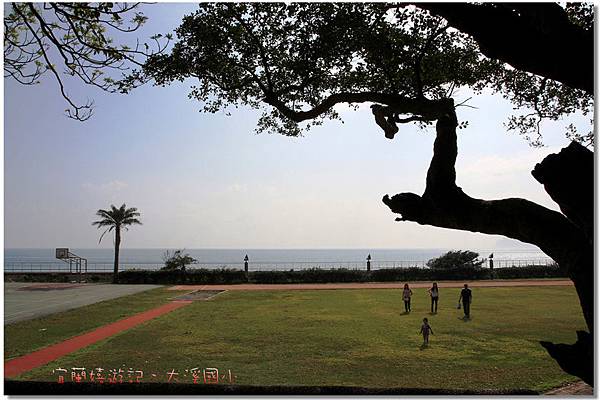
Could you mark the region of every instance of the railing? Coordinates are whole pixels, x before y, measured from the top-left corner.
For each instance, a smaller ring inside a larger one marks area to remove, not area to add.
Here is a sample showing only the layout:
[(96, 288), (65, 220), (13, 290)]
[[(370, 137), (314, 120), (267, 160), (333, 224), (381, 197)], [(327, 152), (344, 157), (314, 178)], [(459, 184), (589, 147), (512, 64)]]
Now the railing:
[[(315, 269), (327, 270), (340, 268), (366, 270), (366, 262), (359, 261), (293, 262), (286, 261), (282, 262), (249, 262), (249, 271), (273, 271)], [(69, 265), (58, 262), (5, 262), (4, 267), (4, 273), (46, 273), (50, 272), (57, 273), (69, 273)], [(535, 259), (494, 259), (494, 268), (521, 267), (533, 265), (542, 266), (548, 266), (557, 264), (550, 258), (537, 258)], [(425, 268), (427, 261), (404, 260), (396, 261), (387, 261), (371, 260), (371, 270), (391, 268), (407, 268), (412, 267)], [(228, 268), (244, 270), (244, 262), (200, 262), (188, 266), (188, 270), (205, 268), (210, 269)], [(134, 263), (124, 262), (119, 264), (119, 271), (135, 269), (150, 270), (157, 270), (163, 267), (164, 263)], [(113, 263), (96, 263), (90, 262), (87, 269), (88, 273), (99, 272), (109, 273), (113, 271)], [(482, 266), (486, 268), (490, 266), (486, 259)]]
[[(69, 264), (50, 262), (6, 262), (4, 265), (4, 273), (33, 273), (62, 272), (69, 272)], [(120, 271), (132, 269), (139, 269), (154, 270), (159, 269), (165, 264), (159, 263), (119, 263), (119, 269)], [(88, 263), (87, 269), (88, 273), (95, 272), (112, 272), (114, 267), (112, 263)]]
[[(499, 259), (494, 259), (494, 268), (521, 267), (533, 265), (540, 266), (556, 266), (557, 264), (555, 261), (549, 258), (539, 258), (537, 259), (525, 259), (521, 260)], [(489, 266), (486, 262), (483, 266)]]

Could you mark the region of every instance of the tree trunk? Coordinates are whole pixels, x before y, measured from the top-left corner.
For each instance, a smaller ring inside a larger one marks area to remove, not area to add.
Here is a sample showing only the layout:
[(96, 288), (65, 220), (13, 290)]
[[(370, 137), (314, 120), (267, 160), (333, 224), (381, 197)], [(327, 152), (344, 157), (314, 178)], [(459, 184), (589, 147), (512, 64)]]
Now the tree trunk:
[(118, 283), (118, 278), (119, 260), (120, 240), (121, 242), (120, 233), (120, 226), (117, 226), (115, 230), (115, 247), (114, 262), (113, 279), (113, 283)]
[[(411, 221), (426, 225), (491, 234), (498, 234), (536, 245), (566, 270), (574, 283), (589, 331), (593, 334), (594, 317), (593, 238), (589, 237), (589, 215), (593, 215), (593, 205), (587, 197), (578, 200), (588, 207), (576, 207), (578, 193), (589, 194), (589, 186), (579, 188), (572, 197), (557, 189), (557, 185), (545, 184), (546, 188), (552, 187), (554, 191), (553, 199), (573, 216), (573, 221), (564, 215), (524, 199), (514, 198), (488, 201), (469, 197), (456, 184), (455, 162), (457, 155), (456, 128), (457, 124), (456, 116), (453, 110), (436, 122), (437, 135), (434, 144), (434, 153), (427, 175), (426, 188), (422, 197), (412, 193), (401, 193), (390, 198), (387, 194), (382, 200), (393, 212), (401, 215), (396, 221)], [(590, 334), (578, 333), (579, 341), (574, 345), (555, 345), (546, 342), (542, 343), (565, 371), (577, 375), (593, 386), (593, 340)], [(545, 181), (551, 181), (549, 175), (540, 173), (551, 169), (540, 167), (538, 176), (544, 176)], [(580, 183), (593, 186), (593, 180)], [(589, 157), (585, 156), (584, 164), (588, 166)], [(582, 171), (586, 177), (593, 176), (587, 171)], [(569, 199), (565, 204), (562, 199)]]

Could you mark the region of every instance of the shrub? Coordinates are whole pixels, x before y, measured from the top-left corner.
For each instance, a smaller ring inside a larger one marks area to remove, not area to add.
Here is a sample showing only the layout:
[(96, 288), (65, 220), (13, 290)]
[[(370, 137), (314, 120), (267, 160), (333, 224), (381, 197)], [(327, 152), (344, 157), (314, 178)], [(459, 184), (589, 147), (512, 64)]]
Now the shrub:
[(163, 259), (165, 266), (161, 268), (161, 271), (173, 271), (178, 270), (185, 271), (187, 266), (198, 261), (193, 258), (187, 253), (183, 255), (183, 250), (176, 250), (172, 255), (168, 250), (163, 254)]
[(471, 269), (480, 268), (484, 261), (482, 260), (478, 260), (479, 254), (470, 250), (462, 251), (450, 251), (439, 257), (431, 259), (427, 262), (427, 266), (433, 269), (451, 269), (460, 268)]

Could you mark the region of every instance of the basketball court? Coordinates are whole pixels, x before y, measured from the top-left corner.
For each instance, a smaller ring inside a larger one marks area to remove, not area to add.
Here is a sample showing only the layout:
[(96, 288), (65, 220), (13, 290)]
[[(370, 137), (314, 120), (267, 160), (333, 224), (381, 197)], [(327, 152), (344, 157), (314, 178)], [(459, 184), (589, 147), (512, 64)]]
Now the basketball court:
[(63, 283), (12, 283), (4, 282), (4, 325), (20, 321), (32, 319), (51, 314), (65, 311), (87, 305), (160, 287), (160, 285), (127, 285)]

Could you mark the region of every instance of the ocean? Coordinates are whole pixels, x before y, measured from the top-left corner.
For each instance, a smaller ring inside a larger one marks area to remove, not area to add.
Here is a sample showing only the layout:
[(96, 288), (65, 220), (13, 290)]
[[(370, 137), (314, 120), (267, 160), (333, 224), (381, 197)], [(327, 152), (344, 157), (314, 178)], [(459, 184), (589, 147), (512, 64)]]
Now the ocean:
[[(398, 267), (424, 266), (429, 259), (441, 256), (451, 249), (183, 249), (199, 262), (190, 268), (243, 268), (244, 257), (248, 254), (250, 270), (281, 270), (315, 268), (341, 268), (362, 269), (366, 268), (366, 257), (371, 255), (371, 269)], [(55, 258), (55, 249), (5, 249), (4, 258), (4, 268), (5, 272), (16, 271), (69, 271), (69, 264)], [(474, 249), (479, 253), (481, 258), (487, 258), (490, 253), (494, 253), (495, 267), (517, 265), (526, 265), (531, 262), (542, 263), (551, 263), (550, 259), (538, 249), (514, 248), (516, 249)], [(122, 248), (120, 252), (120, 268), (124, 270), (134, 268), (157, 269), (164, 265), (163, 259), (166, 249), (138, 249)], [(70, 249), (70, 252), (88, 260), (88, 271), (112, 271), (114, 249)]]

